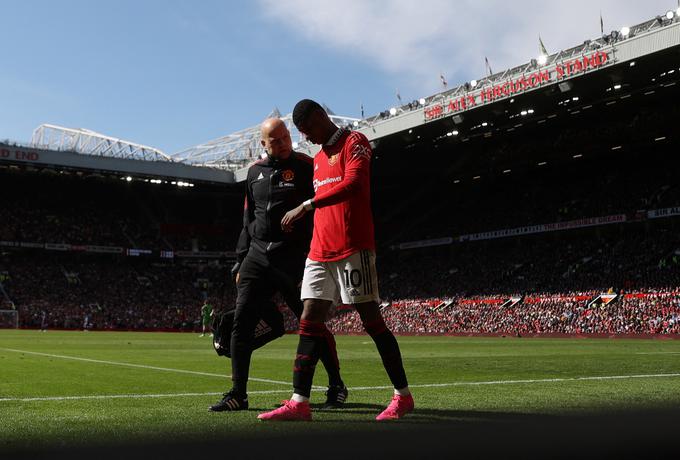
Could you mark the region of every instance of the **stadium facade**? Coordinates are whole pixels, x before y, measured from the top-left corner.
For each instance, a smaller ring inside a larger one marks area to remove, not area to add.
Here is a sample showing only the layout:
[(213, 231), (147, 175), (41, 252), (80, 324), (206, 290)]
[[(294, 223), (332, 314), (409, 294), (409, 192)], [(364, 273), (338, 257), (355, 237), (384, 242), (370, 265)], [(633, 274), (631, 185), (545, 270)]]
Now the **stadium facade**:
[[(419, 100), (416, 106), (412, 104), (391, 108), (387, 117), (373, 116), (362, 120), (338, 115), (326, 108), (337, 125), (351, 127), (362, 132), (377, 146), (383, 140), (393, 143), (410, 143), (415, 139), (458, 137), (461, 141), (480, 133), (498, 132), (500, 127), (487, 124), (480, 130), (475, 121), (481, 116), (508, 112), (506, 103), (520, 102), (527, 107), (535, 106), (547, 95), (562, 94), (565, 98), (578, 93), (581, 97), (579, 106), (588, 106), (586, 96), (595, 96), (604, 81), (611, 88), (626, 85), (617, 95), (623, 96), (632, 89), (631, 79), (638, 79), (643, 74), (655, 75), (658, 70), (675, 72), (680, 42), (680, 19), (677, 12), (670, 11), (665, 15), (591, 39), (587, 39), (580, 45), (548, 55), (542, 55), (516, 67), (461, 84), (454, 88)], [(73, 129), (50, 125), (42, 125), (35, 130), (29, 146), (2, 144), (1, 162), (49, 164), (66, 167), (113, 171), (129, 174), (152, 175), (154, 170), (161, 176), (190, 180), (204, 180), (226, 183), (244, 180), (245, 165), (260, 156), (259, 133), (257, 125), (167, 156), (158, 149), (111, 137), (84, 129)], [(282, 116), (277, 108), (268, 116), (280, 116), (294, 134), (296, 148), (314, 156), (319, 148), (306, 142), (292, 124), (290, 114)], [(226, 172), (221, 173), (182, 167), (188, 165), (202, 166)], [(129, 160), (150, 161), (154, 166), (149, 168)], [(70, 153), (85, 154), (86, 158), (75, 157)], [(530, 109), (530, 115), (542, 116)], [(122, 160), (109, 161), (101, 158)]]

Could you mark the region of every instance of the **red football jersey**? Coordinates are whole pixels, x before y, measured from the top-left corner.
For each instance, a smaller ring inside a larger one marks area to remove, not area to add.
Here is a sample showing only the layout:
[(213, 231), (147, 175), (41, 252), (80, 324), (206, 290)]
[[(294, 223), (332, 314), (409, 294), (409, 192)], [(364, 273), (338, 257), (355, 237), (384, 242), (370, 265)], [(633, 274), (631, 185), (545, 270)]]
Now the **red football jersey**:
[(314, 204), (315, 209), (313, 236), (310, 249), (309, 258), (316, 261), (325, 262), (340, 260), (362, 250), (375, 250), (374, 228), (370, 194), (370, 168), (371, 148), (367, 139), (363, 134), (356, 132), (344, 131), (332, 145), (324, 145), (314, 159), (314, 171), (313, 182), (315, 191)]

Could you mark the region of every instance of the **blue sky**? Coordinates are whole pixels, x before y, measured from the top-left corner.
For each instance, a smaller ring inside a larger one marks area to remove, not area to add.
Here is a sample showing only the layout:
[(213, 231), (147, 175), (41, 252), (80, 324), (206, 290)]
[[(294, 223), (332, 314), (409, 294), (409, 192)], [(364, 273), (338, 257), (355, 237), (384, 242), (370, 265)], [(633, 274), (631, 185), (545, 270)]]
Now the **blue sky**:
[(677, 7), (677, 0), (573, 0), (569, 2), (473, 0), (346, 0), (338, 2), (319, 0), (196, 1), (154, 0), (79, 1), (75, 0), (0, 0), (0, 138), (28, 142), (33, 129), (43, 123), (85, 128), (148, 145), (170, 153), (259, 123), (275, 107), (289, 113), (297, 100), (308, 97), (324, 102), (338, 114), (359, 117), (361, 101), (368, 116), (395, 105), (398, 87), (404, 102), (437, 92), (441, 72), (451, 85), (484, 75), (484, 56), (488, 56), (495, 71), (524, 62), (538, 55), (538, 34), (551, 52), (574, 45), (599, 34), (599, 10), (603, 14), (607, 31), (637, 23)]

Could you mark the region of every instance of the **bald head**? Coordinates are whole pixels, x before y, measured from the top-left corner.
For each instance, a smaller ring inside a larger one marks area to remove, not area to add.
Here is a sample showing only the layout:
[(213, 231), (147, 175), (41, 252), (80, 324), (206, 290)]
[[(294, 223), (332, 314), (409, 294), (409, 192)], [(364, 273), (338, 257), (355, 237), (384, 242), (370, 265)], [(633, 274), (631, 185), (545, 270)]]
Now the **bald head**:
[(292, 143), (290, 134), (284, 122), (278, 118), (267, 118), (261, 125), (261, 144), (265, 149), (270, 157), (283, 160), (287, 159), (292, 151)]

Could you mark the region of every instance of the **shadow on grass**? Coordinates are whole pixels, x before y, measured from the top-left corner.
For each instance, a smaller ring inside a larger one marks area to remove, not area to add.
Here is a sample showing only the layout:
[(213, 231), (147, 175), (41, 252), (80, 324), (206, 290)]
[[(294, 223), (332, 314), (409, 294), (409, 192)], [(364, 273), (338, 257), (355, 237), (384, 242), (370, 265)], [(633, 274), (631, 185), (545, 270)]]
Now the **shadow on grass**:
[[(508, 423), (535, 421), (547, 421), (557, 419), (560, 415), (511, 412), (477, 411), (446, 409), (420, 408), (416, 406), (415, 411), (395, 423), (402, 424), (433, 424), (450, 423), (454, 424), (469, 423), (487, 423), (491, 422)], [(314, 422), (327, 423), (341, 423), (376, 424), (375, 418), (387, 405), (365, 403), (346, 403), (340, 408), (324, 408), (322, 403), (311, 404)], [(281, 404), (275, 404), (269, 407), (257, 408), (250, 407), (248, 412), (255, 413), (265, 412), (278, 408)], [(365, 419), (347, 416), (369, 416)]]
[[(533, 414), (506, 412), (476, 411), (468, 411), (448, 409), (420, 409), (416, 407), (414, 411), (397, 421), (387, 423), (414, 425), (434, 425), (451, 424), (458, 425), (484, 423), (494, 423), (505, 424), (545, 421), (557, 419), (558, 415)], [(349, 422), (347, 415), (365, 415), (369, 418), (351, 418), (351, 424), (377, 424), (374, 418), (386, 407), (372, 404), (358, 404), (354, 407), (342, 409), (328, 410), (314, 410), (313, 414), (324, 414), (323, 418), (315, 418), (314, 422), (327, 423)]]
[[(465, 458), (514, 459), (573, 459), (677, 458), (677, 422), (680, 418), (679, 411), (651, 412), (627, 412), (596, 415), (554, 416), (500, 412), (459, 411), (446, 409), (428, 409), (412, 414), (397, 423), (377, 423), (371, 420), (361, 421), (343, 419), (343, 424), (331, 425), (327, 419), (312, 423), (272, 423), (281, 430), (254, 430), (249, 433), (228, 432), (218, 437), (176, 437), (171, 440), (126, 443), (40, 449), (28, 447), (18, 451), (3, 453), (1, 459), (42, 460), (107, 460), (111, 459), (144, 460), (155, 458), (184, 460), (196, 457), (197, 451), (205, 458), (254, 459), (259, 458), (333, 460), (387, 459), (396, 460)], [(337, 412), (340, 418), (344, 412), (375, 410), (377, 405), (354, 404), (350, 410)], [(322, 426), (322, 430), (309, 430), (313, 425)], [(448, 423), (430, 423), (443, 420)], [(369, 423), (380, 429), (371, 429)]]
[[(560, 417), (559, 415), (506, 412), (480, 411), (470, 411), (450, 409), (443, 409), (421, 408), (416, 407), (414, 411), (396, 423), (405, 424), (478, 423), (482, 422), (486, 423), (491, 422), (507, 423), (546, 420), (553, 420)], [(376, 424), (374, 417), (385, 409), (386, 405), (366, 403), (346, 403), (340, 408), (324, 408), (323, 403), (311, 404), (314, 422), (327, 423), (341, 423)], [(257, 413), (273, 410), (281, 405), (276, 404), (269, 407), (259, 408), (250, 408), (248, 412)], [(369, 416), (365, 419), (355, 418), (350, 416)]]

